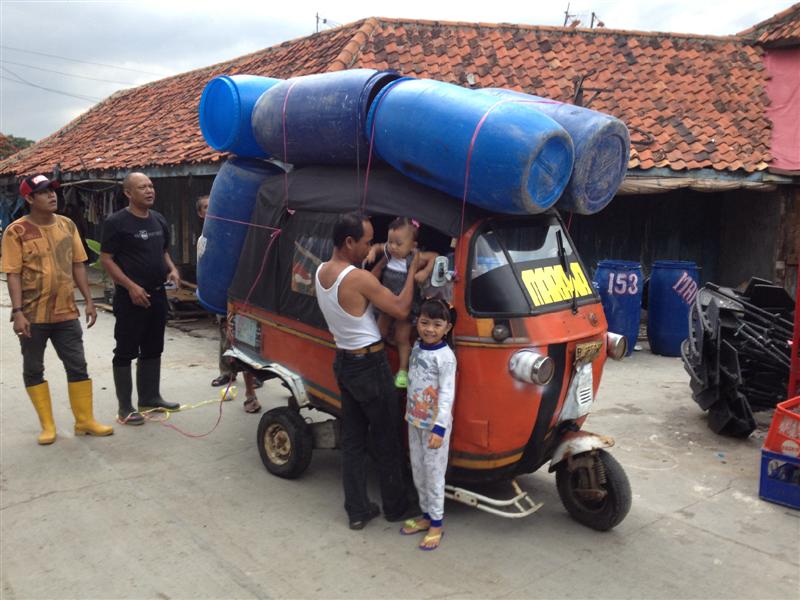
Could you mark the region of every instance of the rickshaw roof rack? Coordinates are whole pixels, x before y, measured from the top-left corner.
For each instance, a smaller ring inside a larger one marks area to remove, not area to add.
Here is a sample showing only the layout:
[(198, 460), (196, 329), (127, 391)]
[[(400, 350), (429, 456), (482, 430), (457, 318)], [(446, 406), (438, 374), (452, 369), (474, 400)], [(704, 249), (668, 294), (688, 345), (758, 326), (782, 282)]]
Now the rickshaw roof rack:
[[(411, 180), (390, 167), (383, 165), (372, 168), (366, 181), (367, 197), (364, 203), (365, 171), (358, 172), (351, 166), (316, 166), (298, 167), (288, 174), (288, 208), (293, 210), (334, 213), (360, 212), (363, 206), (367, 215), (407, 216), (452, 237), (458, 237), (461, 231), (462, 201)], [(267, 180), (259, 189), (258, 202), (262, 209), (254, 211), (254, 217), (266, 218), (272, 222), (258, 224), (273, 225), (279, 222), (287, 204), (287, 183), (281, 175)], [(464, 217), (464, 230), (483, 217), (493, 214), (466, 203)]]

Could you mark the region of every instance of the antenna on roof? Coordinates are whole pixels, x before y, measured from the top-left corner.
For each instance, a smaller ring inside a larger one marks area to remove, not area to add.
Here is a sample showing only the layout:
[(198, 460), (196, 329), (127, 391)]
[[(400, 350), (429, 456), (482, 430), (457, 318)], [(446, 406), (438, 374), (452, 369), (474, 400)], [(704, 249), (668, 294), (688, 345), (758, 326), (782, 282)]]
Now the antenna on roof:
[(316, 33), (319, 33), (320, 29), (320, 22), (324, 25), (328, 25), (329, 27), (333, 27), (341, 25), (340, 23), (331, 20), (320, 16), (317, 12), (315, 16), (316, 18)]
[(569, 13), (570, 3), (568, 3), (567, 6), (566, 10), (564, 12), (565, 17), (563, 26), (566, 27), (570, 19), (577, 16), (576, 14), (571, 14)]
[(595, 26), (595, 22), (597, 23), (597, 27), (601, 28), (605, 26), (604, 22), (600, 20), (599, 15), (598, 16), (595, 12), (591, 12), (591, 21), (590, 28), (594, 28)]

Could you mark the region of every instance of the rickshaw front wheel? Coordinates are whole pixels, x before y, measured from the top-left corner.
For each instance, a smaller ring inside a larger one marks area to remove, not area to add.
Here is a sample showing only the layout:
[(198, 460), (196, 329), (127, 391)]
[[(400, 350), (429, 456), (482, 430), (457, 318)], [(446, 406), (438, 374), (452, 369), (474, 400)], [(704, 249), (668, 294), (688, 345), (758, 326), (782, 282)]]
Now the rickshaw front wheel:
[(262, 416), (258, 426), (257, 443), (260, 457), (267, 470), (274, 475), (289, 479), (297, 478), (307, 469), (311, 460), (313, 444), (313, 438), (310, 427), (296, 411), (288, 407), (280, 407), (268, 411)]
[(629, 481), (623, 469), (613, 456), (601, 448), (569, 458), (558, 465), (556, 473), (556, 482), (559, 495), (564, 506), (574, 519), (584, 525), (600, 531), (610, 530), (621, 522), (630, 510), (632, 494)]

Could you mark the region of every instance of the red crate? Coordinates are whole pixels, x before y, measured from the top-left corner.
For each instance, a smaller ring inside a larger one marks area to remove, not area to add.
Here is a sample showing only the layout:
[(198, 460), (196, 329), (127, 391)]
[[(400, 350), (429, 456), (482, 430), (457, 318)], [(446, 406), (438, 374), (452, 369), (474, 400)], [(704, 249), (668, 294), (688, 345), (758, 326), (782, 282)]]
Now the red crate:
[(800, 457), (800, 395), (777, 405), (768, 434), (763, 447), (769, 451), (795, 457)]

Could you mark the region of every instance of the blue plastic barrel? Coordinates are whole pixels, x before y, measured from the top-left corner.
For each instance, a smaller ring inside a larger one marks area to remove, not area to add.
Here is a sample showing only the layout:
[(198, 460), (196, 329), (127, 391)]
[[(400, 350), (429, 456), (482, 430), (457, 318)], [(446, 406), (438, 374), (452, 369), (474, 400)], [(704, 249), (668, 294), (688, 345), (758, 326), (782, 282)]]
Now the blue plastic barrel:
[(654, 263), (651, 271), (648, 295), (648, 312), (647, 331), (651, 349), (654, 353), (666, 356), (680, 356), (680, 348), (682, 341), (688, 337), (688, 329), (689, 309), (699, 289), (699, 272), (695, 262), (663, 260)]
[(227, 292), (236, 270), (259, 188), (267, 178), (284, 173), (278, 167), (260, 160), (236, 157), (223, 164), (213, 182), (207, 214), (197, 249), (197, 294), (199, 302), (208, 310), (220, 314), (227, 314)]
[(571, 137), (574, 146), (575, 162), (569, 182), (556, 205), (558, 209), (584, 214), (592, 214), (600, 211), (613, 199), (627, 172), (630, 147), (629, 132), (623, 122), (612, 116), (585, 108), (511, 90), (496, 88), (490, 88), (482, 91), (498, 97), (530, 102), (530, 106), (548, 116), (561, 125)]
[[(573, 167), (573, 145), (566, 131), (549, 117), (523, 103), (499, 103), (496, 97), (439, 81), (416, 79), (403, 79), (386, 86), (377, 96), (369, 112), (367, 130), (374, 126), (374, 146), (379, 156), (408, 177), (459, 199), (463, 198), (468, 155), (472, 145), (468, 185), (467, 201), (491, 211), (514, 214), (540, 213), (557, 201), (568, 182)], [(479, 131), (472, 146), (473, 136), (480, 126)]]
[(607, 322), (609, 331), (625, 336), (627, 340), (627, 357), (632, 354), (638, 337), (643, 287), (642, 265), (637, 262), (617, 260), (603, 260), (598, 263), (593, 282), (600, 295)]
[(267, 90), (282, 80), (249, 75), (223, 75), (211, 79), (203, 90), (199, 106), (199, 122), (202, 134), (209, 145), (218, 151), (230, 152), (242, 157), (264, 158), (268, 156), (258, 144), (252, 132), (251, 121), (252, 112), (258, 98)]
[(322, 164), (328, 165), (366, 163), (368, 155), (368, 140), (364, 131), (364, 124), (370, 103), (382, 87), (400, 77), (396, 72), (367, 69), (353, 69), (291, 78), (273, 87), (259, 99), (252, 116), (252, 127), (256, 139), (264, 151), (283, 161), (297, 165)]

